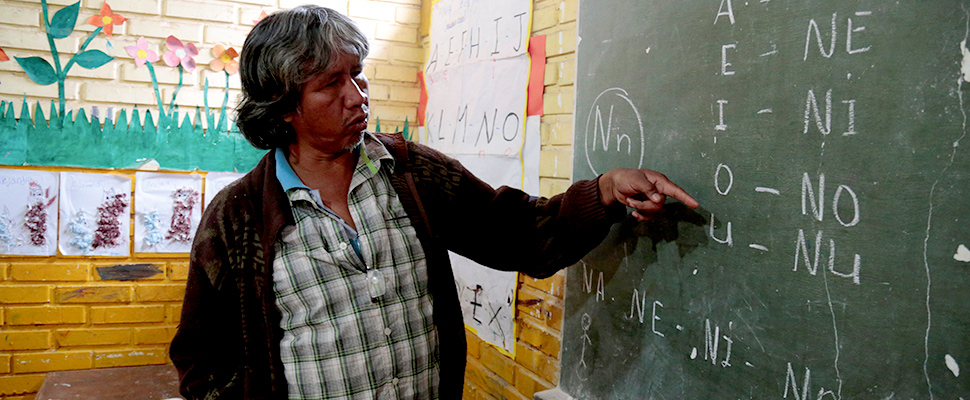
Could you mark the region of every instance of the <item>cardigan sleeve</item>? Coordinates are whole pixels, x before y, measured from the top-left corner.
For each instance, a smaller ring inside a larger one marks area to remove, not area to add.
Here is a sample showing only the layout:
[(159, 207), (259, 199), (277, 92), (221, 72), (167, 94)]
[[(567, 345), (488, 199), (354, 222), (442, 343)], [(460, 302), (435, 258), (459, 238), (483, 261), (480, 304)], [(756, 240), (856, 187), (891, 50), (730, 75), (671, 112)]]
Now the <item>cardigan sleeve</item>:
[(579, 260), (595, 247), (606, 237), (612, 224), (621, 220), (626, 214), (625, 206), (618, 204), (604, 206), (600, 201), (597, 179), (577, 181), (564, 193), (549, 198), (533, 197), (520, 190), (505, 186), (495, 189), (472, 174), (457, 161), (428, 148), (415, 145), (412, 150), (415, 174), (422, 183), (418, 186), (423, 199), (428, 199), (427, 209), (432, 232), (450, 250), (491, 268), (509, 271), (520, 271), (537, 278), (547, 277)]

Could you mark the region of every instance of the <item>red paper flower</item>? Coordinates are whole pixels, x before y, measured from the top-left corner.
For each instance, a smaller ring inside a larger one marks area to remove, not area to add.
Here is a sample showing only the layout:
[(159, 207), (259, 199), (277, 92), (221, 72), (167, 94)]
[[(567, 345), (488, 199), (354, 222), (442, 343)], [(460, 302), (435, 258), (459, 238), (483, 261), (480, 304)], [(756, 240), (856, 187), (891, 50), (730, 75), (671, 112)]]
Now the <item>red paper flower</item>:
[(136, 65), (140, 67), (147, 62), (153, 63), (159, 61), (159, 56), (153, 51), (148, 49), (148, 44), (144, 37), (140, 37), (137, 41), (135, 46), (126, 46), (125, 49), (129, 55), (135, 58)]
[(187, 71), (192, 71), (196, 68), (196, 63), (193, 57), (199, 54), (195, 45), (191, 43), (185, 45), (178, 39), (171, 34), (166, 40), (166, 45), (170, 51), (165, 52), (162, 57), (168, 66), (173, 67), (180, 65)]
[(96, 27), (103, 27), (103, 30), (107, 36), (111, 37), (113, 33), (113, 25), (120, 25), (126, 21), (126, 18), (118, 14), (114, 14), (106, 1), (102, 5), (99, 15), (92, 16), (88, 19), (87, 23)]
[(255, 20), (253, 20), (254, 25), (259, 23), (261, 20), (265, 19), (268, 15), (265, 10), (261, 10), (261, 12), (257, 19)]
[(224, 70), (229, 74), (233, 74), (237, 73), (239, 68), (238, 61), (234, 60), (240, 55), (235, 49), (231, 47), (227, 49), (220, 45), (216, 45), (212, 50), (212, 54), (214, 58), (209, 65), (211, 70), (218, 72)]
[(7, 55), (3, 50), (4, 49), (0, 49), (0, 62), (5, 61), (9, 61), (9, 57)]

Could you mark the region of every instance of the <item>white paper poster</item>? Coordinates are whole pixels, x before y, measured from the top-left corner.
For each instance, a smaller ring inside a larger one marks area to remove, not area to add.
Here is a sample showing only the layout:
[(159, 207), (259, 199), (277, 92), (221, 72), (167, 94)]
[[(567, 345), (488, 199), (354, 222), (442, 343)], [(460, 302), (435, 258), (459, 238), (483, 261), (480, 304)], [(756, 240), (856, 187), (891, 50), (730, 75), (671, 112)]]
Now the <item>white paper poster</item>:
[(205, 177), (204, 182), (204, 207), (208, 207), (208, 206), (217, 193), (230, 184), (245, 175), (245, 173), (227, 172), (208, 172)]
[(195, 174), (136, 172), (135, 185), (135, 253), (189, 253), (194, 236), (201, 219), (202, 193), (202, 176)]
[[(506, 185), (534, 193), (538, 193), (538, 174), (527, 177), (526, 162), (538, 165), (538, 134), (534, 137), (535, 146), (526, 145), (526, 105), (530, 63), (528, 48), (532, 3), (526, 0), (442, 0), (434, 3), (431, 22), (430, 55), (424, 71), (428, 97), (424, 126), (420, 130), (420, 141), (457, 159), (471, 172), (494, 187)], [(451, 257), (465, 324), (482, 339), (510, 353), (514, 352), (515, 344), (514, 330), (516, 273), (491, 270), (453, 253)]]
[(56, 172), (30, 170), (0, 169), (0, 254), (9, 255), (28, 255), (49, 256), (56, 255), (58, 203), (58, 176)]
[(132, 182), (130, 178), (118, 175), (98, 173), (60, 172), (60, 232), (58, 246), (62, 255), (113, 256), (130, 256), (130, 219)]

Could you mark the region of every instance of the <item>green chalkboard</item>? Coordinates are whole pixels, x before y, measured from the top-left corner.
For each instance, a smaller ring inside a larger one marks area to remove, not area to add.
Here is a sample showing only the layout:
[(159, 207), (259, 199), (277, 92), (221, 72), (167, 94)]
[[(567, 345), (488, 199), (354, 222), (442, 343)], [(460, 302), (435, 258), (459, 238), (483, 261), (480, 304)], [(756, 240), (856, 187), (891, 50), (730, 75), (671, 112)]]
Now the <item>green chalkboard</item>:
[(642, 167), (662, 171), (700, 200), (698, 211), (669, 203), (668, 212), (645, 224), (629, 219), (617, 225), (603, 244), (568, 271), (560, 389), (573, 398), (673, 399), (970, 399), (970, 184), (970, 82), (970, 3), (953, 1), (767, 0), (579, 1), (574, 157), (574, 179), (587, 179), (615, 167)]

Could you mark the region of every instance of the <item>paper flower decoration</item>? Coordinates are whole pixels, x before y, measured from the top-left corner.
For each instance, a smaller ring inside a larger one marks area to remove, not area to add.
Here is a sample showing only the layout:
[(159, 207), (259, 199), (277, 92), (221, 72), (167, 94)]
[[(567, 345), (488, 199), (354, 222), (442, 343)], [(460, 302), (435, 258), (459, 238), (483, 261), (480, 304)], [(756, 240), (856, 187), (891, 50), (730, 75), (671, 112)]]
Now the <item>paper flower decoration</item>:
[(180, 65), (187, 71), (192, 71), (196, 68), (196, 63), (193, 57), (199, 54), (195, 44), (189, 43), (184, 45), (179, 39), (170, 34), (166, 40), (166, 45), (169, 51), (165, 52), (162, 57), (168, 66), (173, 67)]
[(5, 61), (9, 61), (9, 57), (7, 55), (3, 50), (4, 49), (0, 49), (0, 62)]
[(149, 50), (147, 41), (144, 37), (140, 37), (137, 41), (135, 46), (126, 46), (125, 49), (129, 55), (135, 58), (136, 65), (139, 66), (145, 65), (146, 61), (152, 63), (159, 61), (159, 56), (153, 51)]
[(120, 15), (113, 13), (107, 2), (103, 2), (99, 15), (92, 16), (88, 19), (87, 23), (96, 27), (103, 27), (103, 30), (108, 37), (111, 37), (113, 33), (113, 25), (120, 25), (126, 21), (126, 18)]
[(234, 48), (230, 47), (227, 49), (220, 45), (216, 45), (212, 50), (212, 54), (214, 58), (209, 65), (211, 70), (218, 72), (224, 70), (229, 74), (234, 74), (238, 72), (239, 64), (235, 59), (240, 55)]

